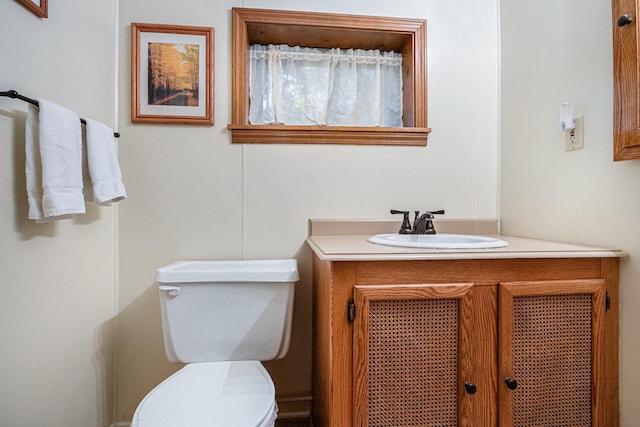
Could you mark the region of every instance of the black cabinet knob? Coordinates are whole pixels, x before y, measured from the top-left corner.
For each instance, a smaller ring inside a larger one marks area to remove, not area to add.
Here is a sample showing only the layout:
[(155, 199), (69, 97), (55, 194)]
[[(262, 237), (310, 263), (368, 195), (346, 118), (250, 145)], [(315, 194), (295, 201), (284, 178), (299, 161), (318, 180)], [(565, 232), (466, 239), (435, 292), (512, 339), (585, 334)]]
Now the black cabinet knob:
[(511, 390), (515, 390), (516, 389), (518, 385), (516, 379), (512, 378), (506, 378), (505, 381), (506, 386)]
[(617, 21), (617, 25), (618, 27), (622, 27), (633, 22), (633, 19), (627, 14), (623, 14), (623, 15), (619, 17)]
[(471, 395), (475, 394), (477, 390), (477, 388), (475, 384), (470, 382), (465, 382), (464, 386), (467, 393)]

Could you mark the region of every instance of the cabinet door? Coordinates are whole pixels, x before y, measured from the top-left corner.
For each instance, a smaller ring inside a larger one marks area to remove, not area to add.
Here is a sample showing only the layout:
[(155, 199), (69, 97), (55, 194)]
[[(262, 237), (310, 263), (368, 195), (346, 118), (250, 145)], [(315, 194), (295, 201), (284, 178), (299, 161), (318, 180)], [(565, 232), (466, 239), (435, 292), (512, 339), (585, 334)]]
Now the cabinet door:
[(469, 381), (472, 362), (470, 352), (464, 348), (471, 333), (472, 314), (472, 284), (424, 284), (420, 285), (355, 286), (354, 293), (356, 316), (354, 324), (354, 427), (462, 426), (470, 425), (470, 396), (475, 390), (465, 391), (472, 385)]
[[(638, 0), (612, 0), (613, 23), (614, 91), (614, 161), (640, 158), (640, 70), (638, 50), (639, 33), (640, 27), (637, 22), (638, 18), (636, 11), (638, 7)], [(624, 15), (630, 16), (631, 20), (624, 20)]]
[(503, 427), (602, 426), (603, 381), (603, 343), (605, 303), (605, 280), (573, 280), (568, 281), (519, 282), (503, 283), (499, 285), (499, 376), (498, 381), (499, 425)]

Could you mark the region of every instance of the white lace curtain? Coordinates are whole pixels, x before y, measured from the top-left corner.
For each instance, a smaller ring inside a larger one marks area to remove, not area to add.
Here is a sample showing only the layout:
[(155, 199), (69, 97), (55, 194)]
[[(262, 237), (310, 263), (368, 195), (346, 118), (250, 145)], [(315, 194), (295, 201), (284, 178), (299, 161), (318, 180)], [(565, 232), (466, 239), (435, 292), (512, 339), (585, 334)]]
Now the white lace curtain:
[(277, 45), (251, 45), (250, 50), (250, 123), (259, 124), (363, 126), (402, 127), (402, 55), (395, 52), (382, 52), (378, 50), (305, 48), (297, 46)]

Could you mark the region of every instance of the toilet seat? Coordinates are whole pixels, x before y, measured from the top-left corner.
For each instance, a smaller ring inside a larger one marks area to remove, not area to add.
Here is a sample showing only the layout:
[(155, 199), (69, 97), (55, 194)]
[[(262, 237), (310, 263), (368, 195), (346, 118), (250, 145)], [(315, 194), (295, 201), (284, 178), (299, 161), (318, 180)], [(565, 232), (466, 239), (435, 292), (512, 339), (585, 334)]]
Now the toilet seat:
[(150, 392), (142, 401), (136, 410), (131, 427), (273, 427), (277, 414), (274, 385), (269, 375), (259, 361), (234, 361), (232, 362), (213, 362), (189, 364), (165, 380)]

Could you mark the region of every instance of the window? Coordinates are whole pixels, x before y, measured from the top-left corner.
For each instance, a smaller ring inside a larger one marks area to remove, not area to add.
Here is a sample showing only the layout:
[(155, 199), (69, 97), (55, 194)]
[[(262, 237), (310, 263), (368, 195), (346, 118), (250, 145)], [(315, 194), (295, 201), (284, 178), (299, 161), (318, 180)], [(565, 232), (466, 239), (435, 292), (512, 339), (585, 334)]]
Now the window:
[[(233, 23), (232, 50), (233, 60), (232, 123), (227, 126), (231, 132), (233, 143), (313, 143), (403, 145), (426, 145), (430, 130), (427, 126), (426, 41), (426, 24), (425, 20), (269, 10), (234, 8), (232, 12)], [(401, 74), (402, 84), (402, 118), (399, 126), (357, 126), (328, 123), (284, 125), (275, 120), (270, 124), (254, 124), (250, 118), (251, 95), (249, 89), (251, 44), (300, 46), (308, 48), (329, 49), (333, 48), (390, 51), (399, 53), (402, 58)]]

